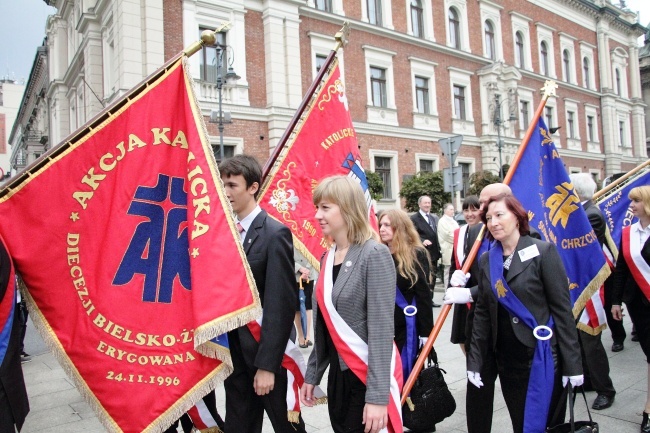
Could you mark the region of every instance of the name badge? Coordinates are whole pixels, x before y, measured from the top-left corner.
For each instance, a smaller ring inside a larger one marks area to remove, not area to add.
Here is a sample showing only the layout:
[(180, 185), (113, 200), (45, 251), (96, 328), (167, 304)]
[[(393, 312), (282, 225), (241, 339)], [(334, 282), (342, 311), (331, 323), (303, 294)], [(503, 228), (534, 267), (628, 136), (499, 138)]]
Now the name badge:
[(521, 250), (518, 252), (521, 262), (524, 262), (540, 255), (537, 245), (533, 245), (531, 246)]

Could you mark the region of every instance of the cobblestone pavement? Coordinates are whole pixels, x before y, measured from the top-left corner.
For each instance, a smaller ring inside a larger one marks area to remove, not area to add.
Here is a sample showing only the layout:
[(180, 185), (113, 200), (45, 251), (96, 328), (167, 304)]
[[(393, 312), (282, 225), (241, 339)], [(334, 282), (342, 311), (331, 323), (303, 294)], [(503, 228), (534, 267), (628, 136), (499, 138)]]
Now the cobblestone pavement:
[[(32, 361), (23, 365), (31, 409), (22, 431), (26, 433), (97, 432), (105, 431), (88, 405), (82, 399), (72, 382), (43, 343), (30, 321), (26, 342), (26, 351), (33, 355)], [(638, 343), (629, 341), (630, 322), (626, 316), (626, 326), (628, 333), (624, 351), (617, 353), (611, 352), (611, 335), (608, 329), (604, 331), (603, 341), (610, 360), (611, 375), (617, 392), (615, 403), (608, 409), (601, 411), (592, 411), (592, 416), (600, 425), (601, 431), (623, 433), (638, 433), (646, 395), (646, 381), (647, 369), (644, 355)], [(465, 359), (459, 348), (449, 342), (451, 321), (449, 316), (435, 344), (441, 367), (447, 372), (446, 380), (457, 402), (457, 411), (437, 426), (437, 433), (466, 432), (465, 411)], [(332, 433), (326, 405), (312, 408), (305, 408), (303, 414), (309, 433)], [(492, 432), (505, 433), (512, 431), (507, 410), (498, 383)], [(225, 400), (223, 386), (217, 387), (217, 402), (220, 413), (225, 413)], [(587, 419), (584, 403), (577, 399), (576, 406), (576, 419)], [(269, 433), (273, 431), (269, 421), (265, 420), (263, 432)], [(595, 392), (588, 392), (587, 397), (590, 405), (596, 397)], [(436, 291), (435, 300), (441, 302), (442, 294)], [(311, 348), (302, 350), (306, 358)], [(435, 318), (440, 313), (437, 307), (434, 311)]]

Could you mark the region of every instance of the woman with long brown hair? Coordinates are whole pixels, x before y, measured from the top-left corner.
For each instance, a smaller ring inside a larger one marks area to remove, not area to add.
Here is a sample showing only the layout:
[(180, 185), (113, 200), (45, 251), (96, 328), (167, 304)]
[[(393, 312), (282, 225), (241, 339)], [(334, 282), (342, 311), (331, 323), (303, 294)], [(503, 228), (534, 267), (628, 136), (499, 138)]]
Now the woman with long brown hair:
[(381, 213), (379, 217), (379, 232), (382, 243), (388, 246), (392, 255), (396, 270), (396, 302), (394, 315), (395, 325), (395, 342), (401, 355), (403, 374), (405, 381), (409, 375), (416, 360), (418, 348), (425, 342), (433, 326), (432, 300), (429, 292), (430, 274), (430, 263), (428, 254), (421, 241), (413, 223), (404, 211), (396, 209), (391, 209)]

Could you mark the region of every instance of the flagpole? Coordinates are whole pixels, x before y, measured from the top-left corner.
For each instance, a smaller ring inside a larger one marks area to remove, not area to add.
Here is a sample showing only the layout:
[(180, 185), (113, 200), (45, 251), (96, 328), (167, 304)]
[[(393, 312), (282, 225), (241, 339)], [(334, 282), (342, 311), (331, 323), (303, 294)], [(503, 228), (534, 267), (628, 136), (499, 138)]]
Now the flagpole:
[(629, 179), (634, 176), (645, 168), (650, 167), (650, 158), (643, 163), (628, 172), (624, 175), (619, 178), (615, 181), (593, 194), (592, 201), (597, 203), (598, 199), (614, 189), (624, 183)]
[(276, 161), (297, 124), (301, 118), (303, 113), (309, 104), (315, 93), (316, 89), (320, 86), (323, 79), (334, 59), (338, 50), (346, 45), (349, 34), (349, 22), (345, 21), (342, 28), (336, 33), (335, 38), (336, 42), (334, 47), (330, 52), (324, 63), (321, 67), (316, 77), (310, 86), (301, 103), (279, 141), (270, 157), (266, 162), (262, 171), (262, 182), (266, 179)]
[[(408, 378), (403, 387), (401, 399), (401, 404), (404, 405), (412, 388), (414, 385), (434, 344), (451, 309), (451, 304), (447, 304), (443, 306), (425, 345), (422, 349), (418, 358)], [(553, 81), (547, 80), (543, 88), (544, 93), (537, 109), (518, 150), (514, 158), (503, 183), (509, 184), (535, 129), (547, 101), (550, 96), (555, 95), (555, 90), (559, 86)], [(485, 226), (483, 226), (468, 255), (462, 267), (462, 273), (467, 274), (478, 253), (485, 233)]]

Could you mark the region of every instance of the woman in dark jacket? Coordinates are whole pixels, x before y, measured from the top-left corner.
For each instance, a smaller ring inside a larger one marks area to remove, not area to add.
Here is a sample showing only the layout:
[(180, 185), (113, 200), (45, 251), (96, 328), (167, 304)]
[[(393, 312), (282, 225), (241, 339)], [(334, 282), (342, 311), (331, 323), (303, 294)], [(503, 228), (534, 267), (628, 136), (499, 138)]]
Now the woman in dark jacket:
[(647, 395), (641, 428), (641, 433), (650, 433), (650, 284), (650, 221), (650, 186), (640, 186), (632, 189), (627, 196), (631, 199), (630, 210), (639, 220), (630, 226), (625, 227), (622, 232), (619, 254), (616, 265), (616, 271), (613, 276), (612, 313), (613, 319), (622, 320), (621, 302), (625, 302), (631, 318), (634, 323), (639, 341), (648, 363)]
[(429, 257), (409, 216), (403, 210), (393, 209), (382, 212), (379, 217), (379, 232), (382, 243), (388, 246), (392, 255), (396, 270), (396, 302), (394, 315), (395, 325), (395, 342), (401, 355), (404, 381), (408, 378), (416, 359), (418, 348), (425, 343), (433, 326), (432, 301), (429, 288), (431, 278)]
[(580, 386), (583, 382), (581, 359), (576, 328), (571, 308), (567, 276), (559, 254), (553, 244), (529, 237), (528, 214), (513, 195), (501, 194), (491, 198), (484, 207), (482, 219), (488, 230), (488, 238), (494, 241), (489, 251), (480, 257), (479, 295), (476, 301), (472, 337), (468, 354), (468, 380), (477, 387), (482, 386), (480, 372), (485, 358), (495, 356), (503, 395), (509, 411), (514, 432), (543, 433), (548, 425), (553, 425), (565, 418), (562, 411), (560, 420), (549, 419), (559, 401), (562, 385), (570, 381), (573, 386)]

